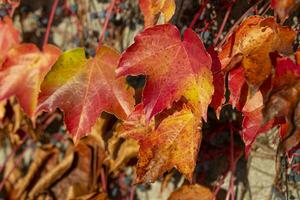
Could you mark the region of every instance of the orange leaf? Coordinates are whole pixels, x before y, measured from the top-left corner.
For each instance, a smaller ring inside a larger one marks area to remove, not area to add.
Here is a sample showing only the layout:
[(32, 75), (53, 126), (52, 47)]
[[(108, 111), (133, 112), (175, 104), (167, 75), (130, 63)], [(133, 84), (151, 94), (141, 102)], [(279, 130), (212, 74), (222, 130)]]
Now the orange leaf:
[(296, 34), (291, 28), (279, 26), (272, 17), (266, 18), (258, 16), (251, 16), (242, 23), (236, 32), (232, 34), (227, 43), (223, 47), (219, 55), (222, 64), (224, 68), (232, 62), (231, 59), (235, 59), (238, 55), (242, 55), (241, 63), (244, 69), (244, 75), (248, 84), (251, 88), (253, 94), (269, 76), (272, 69), (272, 65), (269, 53), (276, 51), (283, 53), (289, 53), (292, 49), (292, 44), (294, 41)]
[(183, 42), (180, 37), (180, 33), (176, 27), (170, 24), (164, 24), (155, 26), (147, 29), (135, 37), (135, 43), (128, 48), (122, 55), (117, 72), (117, 76), (136, 75), (144, 74), (147, 75), (147, 81), (143, 93), (142, 101), (146, 114), (146, 119), (149, 121), (154, 116), (165, 108), (169, 108), (172, 103), (179, 100), (183, 96), (193, 105), (195, 113), (199, 114), (206, 118), (207, 108), (210, 102), (214, 89), (212, 84), (213, 80), (212, 74), (210, 69), (211, 63), (210, 55), (206, 52), (205, 48), (197, 34), (190, 29), (185, 29)]
[(6, 99), (11, 96), (15, 95), (26, 114), (34, 120), (34, 115), (38, 100), (38, 94), (40, 90), (40, 86), (45, 76), (55, 62), (59, 56), (61, 52), (57, 47), (50, 45), (46, 45), (43, 51), (41, 51), (33, 44), (23, 44), (11, 49), (7, 54), (6, 60), (3, 64), (2, 68), (0, 72), (0, 100)]
[(87, 59), (85, 55), (84, 49), (80, 48), (68, 51), (61, 55), (61, 56), (51, 71), (47, 75), (41, 87), (41, 92), (39, 98), (39, 105), (38, 110), (52, 111), (58, 107), (65, 113), (65, 121), (67, 128), (75, 142), (90, 132), (91, 128), (95, 123), (97, 119), (103, 111), (115, 114), (119, 118), (124, 119), (132, 112), (134, 103), (133, 92), (126, 85), (125, 79), (115, 79), (115, 69), (118, 63), (120, 56), (118, 52), (108, 47), (103, 46), (98, 51), (96, 55), (93, 59)]
[(20, 37), (19, 32), (13, 25), (13, 24), (12, 20), (8, 17), (7, 16), (2, 19), (4, 20), (0, 20), (0, 66), (1, 66), (5, 59), (8, 51), (11, 48), (16, 45), (19, 44), (20, 40)]
[(300, 2), (299, 0), (271, 0), (271, 6), (275, 11), (278, 15), (282, 23), (286, 20), (291, 13), (293, 11), (299, 6)]
[(139, 0), (139, 5), (142, 12), (144, 16), (144, 19), (145, 27), (151, 26), (155, 24), (156, 24), (157, 21), (159, 17), (160, 13), (162, 13), (164, 17), (165, 22), (167, 22), (171, 19), (175, 12), (176, 5), (174, 0)]
[[(130, 127), (129, 121), (123, 130), (126, 130), (123, 135), (124, 136), (138, 140), (140, 145), (140, 148), (138, 156), (137, 171), (137, 175), (136, 182), (138, 183), (155, 181), (158, 177), (163, 175), (165, 171), (169, 171), (175, 166), (187, 179), (191, 181), (196, 162), (197, 154), (201, 139), (201, 134), (198, 128), (199, 121), (189, 109), (184, 108), (180, 111), (176, 112), (162, 120), (156, 129), (152, 126), (146, 128), (137, 126), (131, 130), (127, 129)], [(134, 119), (134, 116), (130, 122), (139, 121)], [(141, 114), (139, 119), (144, 119)]]
[(184, 185), (182, 186), (178, 189), (171, 193), (171, 194), (168, 199), (169, 200), (200, 200), (198, 199), (205, 200), (213, 200), (214, 195), (213, 194), (210, 189), (201, 185), (195, 184), (197, 185)]

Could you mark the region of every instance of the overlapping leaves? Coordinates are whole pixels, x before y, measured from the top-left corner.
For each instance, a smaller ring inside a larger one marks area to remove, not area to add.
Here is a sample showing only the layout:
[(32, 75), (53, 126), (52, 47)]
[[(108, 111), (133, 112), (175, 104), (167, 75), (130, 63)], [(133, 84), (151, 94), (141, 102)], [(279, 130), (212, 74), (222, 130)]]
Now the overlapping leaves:
[[(140, 0), (140, 6), (145, 18), (146, 29), (136, 36), (134, 43), (121, 54), (110, 48), (105, 46), (99, 48), (94, 58), (87, 58), (84, 49), (80, 48), (67, 51), (61, 55), (61, 51), (56, 47), (49, 45), (44, 46), (42, 51), (32, 44), (19, 44), (19, 36), (10, 19), (6, 18), (0, 22), (1, 69), (0, 74), (0, 101), (11, 96), (16, 96), (25, 113), (34, 120), (39, 111), (53, 112), (57, 107), (64, 112), (66, 127), (75, 141), (88, 134), (100, 115), (103, 111), (114, 114), (120, 120), (111, 141), (115, 138), (118, 142), (120, 136), (138, 141), (139, 145), (133, 140), (131, 153), (120, 155), (111, 165), (111, 171), (117, 169), (124, 161), (137, 155), (138, 161), (136, 168), (136, 183), (152, 182), (174, 167), (183, 174), (185, 178), (191, 181), (196, 164), (198, 150), (201, 142), (201, 135), (202, 118), (206, 120), (207, 110), (209, 105), (219, 112), (221, 105), (225, 100), (225, 78), (224, 73), (228, 73), (228, 88), (230, 92), (229, 103), (241, 111), (244, 117), (242, 134), (248, 151), (258, 134), (273, 127), (277, 118), (285, 118), (289, 129), (283, 139), (283, 148), (288, 151), (300, 141), (300, 72), (299, 61), (293, 61), (283, 56), (292, 52), (292, 47), (296, 34), (294, 30), (277, 24), (274, 18), (254, 16), (247, 18), (232, 35), (219, 52), (211, 49), (209, 54), (197, 34), (189, 28), (184, 31), (182, 39), (177, 26), (166, 24), (153, 26), (157, 21), (159, 15), (163, 14), (167, 23), (175, 12), (175, 2), (171, 0), (160, 1), (150, 0)], [(133, 90), (126, 83), (125, 76), (134, 75), (146, 75), (146, 82), (143, 92), (141, 103), (134, 108)], [(272, 6), (284, 21), (290, 10), (290, 5), (285, 6), (279, 5), (277, 1), (272, 1)], [(196, 186), (191, 189), (192, 193), (203, 188)], [(272, 56), (273, 52), (277, 53), (276, 66)], [(111, 143), (111, 154), (115, 153), (115, 146)], [(8, 37), (9, 43), (3, 41)], [(175, 193), (171, 199), (177, 198)]]

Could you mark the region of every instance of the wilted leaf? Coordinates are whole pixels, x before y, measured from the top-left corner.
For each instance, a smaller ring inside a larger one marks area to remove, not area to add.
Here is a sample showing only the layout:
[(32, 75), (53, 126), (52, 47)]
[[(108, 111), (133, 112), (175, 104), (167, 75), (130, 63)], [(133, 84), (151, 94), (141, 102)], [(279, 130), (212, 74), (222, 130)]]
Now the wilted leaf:
[(126, 121), (118, 123), (112, 137), (108, 140), (108, 144), (109, 162), (109, 171), (112, 172), (117, 170), (121, 167), (125, 165), (130, 159), (137, 157), (139, 149), (139, 145), (137, 141), (129, 138), (125, 139), (125, 141), (123, 137), (131, 134), (138, 134), (143, 135), (147, 133), (150, 128), (146, 125), (145, 118), (142, 112), (142, 105), (137, 105), (134, 112), (133, 111)]
[(271, 0), (271, 8), (273, 8), (278, 15), (282, 23), (286, 20), (293, 10), (294, 11), (299, 5), (300, 1), (298, 0)]
[(160, 14), (162, 13), (164, 17), (164, 21), (167, 22), (170, 20), (175, 12), (176, 5), (174, 0), (139, 0), (139, 5), (142, 12), (144, 16), (144, 21), (145, 27), (155, 25), (158, 19)]
[[(55, 149), (51, 146), (47, 146), (45, 145), (40, 148), (36, 149), (34, 157), (37, 158), (33, 160), (33, 161), (30, 165), (28, 171), (27, 171), (25, 176), (18, 180), (18, 181), (15, 185), (14, 189), (11, 193), (10, 199), (11, 198), (16, 199), (20, 199), (22, 194), (26, 191), (32, 182), (33, 181), (38, 178), (40, 178), (36, 176), (40, 175), (41, 171), (43, 171), (44, 164), (47, 163), (47, 159), (48, 159), (55, 153)], [(57, 150), (56, 153), (58, 153)]]
[(288, 132), (283, 139), (283, 147), (285, 151), (289, 150), (297, 144), (300, 140), (300, 72), (300, 66), (294, 63), (290, 60), (286, 58), (281, 58), (277, 60), (276, 71), (274, 81), (274, 87), (268, 100), (266, 103), (264, 110), (264, 121), (265, 123), (272, 119), (276, 117), (285, 117), (288, 127), (287, 126)]
[(127, 120), (121, 123), (117, 129), (119, 135), (126, 138), (128, 136), (132, 137), (137, 140), (139, 140), (141, 136), (142, 137), (143, 137), (150, 132), (154, 131), (155, 126), (154, 119), (153, 119), (148, 123), (147, 123), (145, 115), (144, 108), (142, 104), (138, 104), (135, 108), (135, 109), (130, 115)]
[(101, 147), (101, 141), (98, 136), (90, 135), (89, 136), (79, 141), (78, 145), (75, 147), (70, 147), (69, 151), (62, 161), (48, 172), (42, 176), (34, 186), (29, 192), (29, 197), (32, 198), (36, 197), (40, 194), (51, 190), (53, 195), (58, 199), (72, 199), (78, 196), (89, 194), (96, 191), (99, 187), (97, 179), (98, 179), (100, 173), (99, 169), (100, 169), (105, 156), (104, 151)]
[(58, 107), (65, 113), (65, 122), (68, 130), (75, 142), (90, 132), (91, 128), (95, 123), (97, 119), (103, 111), (115, 114), (118, 118), (125, 119), (130, 114), (133, 109), (134, 102), (132, 90), (127, 87), (124, 78), (120, 79), (115, 79), (115, 69), (118, 63), (120, 56), (118, 52), (108, 47), (102, 46), (98, 51), (94, 58), (87, 59), (84, 50), (80, 48), (71, 50), (63, 53), (53, 68), (47, 75), (41, 87), (41, 92), (39, 98), (39, 105), (38, 110), (52, 111)]
[(72, 198), (69, 199), (71, 200), (107, 200), (108, 198), (106, 193), (99, 193), (95, 192), (93, 193), (88, 194), (80, 196), (79, 196)]
[(242, 23), (236, 32), (234, 32), (222, 49), (219, 55), (223, 68), (228, 67), (232, 59), (236, 59), (236, 55), (242, 55), (241, 63), (244, 69), (244, 75), (250, 87), (253, 94), (269, 76), (271, 74), (272, 66), (271, 60), (269, 56), (270, 53), (277, 51), (281, 53), (289, 53), (292, 49), (292, 45), (294, 41), (296, 34), (291, 28), (278, 25), (272, 17), (266, 18), (258, 16), (251, 16)]
[(214, 196), (210, 189), (201, 185), (184, 185), (177, 189), (176, 191), (172, 192), (168, 199), (169, 200), (200, 200), (198, 199), (205, 200), (213, 200)]
[(9, 17), (5, 16), (1, 21), (0, 19), (0, 69), (6, 57), (8, 51), (14, 46), (20, 43), (20, 38), (19, 31), (13, 26), (13, 22), (12, 21)]
[(206, 118), (207, 108), (211, 100), (214, 88), (212, 84), (213, 78), (210, 69), (211, 63), (211, 59), (204, 46), (196, 33), (189, 29), (185, 29), (183, 42), (180, 37), (180, 32), (176, 27), (170, 24), (164, 24), (155, 26), (147, 29), (135, 37), (135, 41), (122, 55), (117, 72), (117, 76), (136, 75), (144, 74), (147, 75), (147, 81), (143, 93), (142, 102), (144, 106), (146, 117), (148, 121), (154, 116), (165, 108), (169, 108), (173, 102), (178, 101), (183, 95), (195, 107), (194, 112)]
[(136, 182), (138, 183), (155, 181), (158, 177), (163, 175), (165, 171), (169, 171), (174, 167), (178, 169), (187, 179), (191, 181), (196, 162), (197, 154), (201, 139), (201, 134), (198, 125), (200, 120), (196, 118), (192, 112), (186, 108), (183, 108), (182, 110), (173, 114), (162, 120), (156, 129), (150, 132), (144, 134), (134, 132), (128, 133), (127, 137), (133, 138), (139, 141), (140, 147), (138, 157)]
[(48, 173), (47, 174), (43, 176), (43, 178), (39, 180), (29, 193), (29, 197), (32, 199), (33, 198), (41, 192), (42, 192), (47, 189), (56, 181), (61, 177), (69, 170), (72, 165), (74, 157), (74, 155), (72, 152), (71, 154), (64, 158), (64, 160), (60, 163)]
[(38, 99), (38, 94), (40, 90), (40, 86), (46, 74), (51, 68), (56, 61), (61, 52), (57, 47), (50, 45), (46, 45), (42, 52), (33, 44), (22, 44), (12, 49), (7, 53), (7, 57), (5, 63), (4, 63), (0, 72), (0, 100), (3, 100), (15, 95), (26, 114), (34, 120), (35, 116), (35, 110), (37, 105)]
[[(6, 100), (2, 100), (1, 102), (0, 100), (0, 121), (2, 121), (2, 120), (5, 115), (5, 111), (6, 111), (5, 107), (7, 103), (7, 101)], [(1, 127), (3, 125), (1, 124), (0, 124)]]
[(108, 142), (108, 150), (110, 158), (109, 171), (112, 172), (117, 170), (127, 163), (130, 159), (137, 157), (139, 149), (139, 145), (138, 142), (132, 139), (127, 139), (124, 141), (122, 139), (116, 132), (113, 136)]

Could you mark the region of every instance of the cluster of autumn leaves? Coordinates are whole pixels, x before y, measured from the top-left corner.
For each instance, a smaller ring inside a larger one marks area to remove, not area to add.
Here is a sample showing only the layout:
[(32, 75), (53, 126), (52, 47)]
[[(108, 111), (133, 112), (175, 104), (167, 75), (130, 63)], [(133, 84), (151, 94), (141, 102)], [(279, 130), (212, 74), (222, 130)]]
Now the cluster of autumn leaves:
[[(190, 28), (185, 29), (182, 37), (177, 27), (171, 24), (154, 25), (160, 12), (168, 22), (175, 10), (175, 2), (166, 0), (154, 3), (150, 1), (141, 1), (141, 9), (145, 16), (146, 28), (135, 37), (134, 43), (121, 54), (112, 48), (105, 46), (99, 47), (94, 58), (87, 58), (82, 47), (63, 52), (57, 47), (47, 44), (40, 50), (33, 44), (20, 43), (20, 37), (10, 18), (6, 17), (1, 20), (0, 25), (1, 50), (0, 93), (1, 101), (14, 95), (26, 114), (35, 124), (35, 119), (42, 111), (51, 112), (58, 108), (64, 112), (64, 119), (68, 132), (76, 143), (83, 137), (89, 133), (103, 111), (113, 114), (119, 119), (115, 134), (121, 137), (137, 140), (140, 145), (136, 170), (136, 183), (152, 182), (175, 166), (188, 180), (192, 180), (201, 138), (202, 119), (206, 120), (207, 111), (209, 104), (219, 113), (225, 101), (225, 80), (228, 74), (229, 103), (244, 114), (242, 135), (248, 151), (258, 134), (280, 124), (284, 150), (289, 150), (300, 141), (300, 52), (293, 53), (292, 46), (297, 33), (290, 28), (277, 24), (274, 17), (251, 16), (244, 20), (237, 29), (233, 31), (225, 44), (219, 49), (210, 48), (206, 49), (198, 35)], [(146, 82), (140, 102), (136, 101), (139, 97), (134, 98), (134, 89), (127, 85), (125, 77), (135, 75), (146, 75)]]

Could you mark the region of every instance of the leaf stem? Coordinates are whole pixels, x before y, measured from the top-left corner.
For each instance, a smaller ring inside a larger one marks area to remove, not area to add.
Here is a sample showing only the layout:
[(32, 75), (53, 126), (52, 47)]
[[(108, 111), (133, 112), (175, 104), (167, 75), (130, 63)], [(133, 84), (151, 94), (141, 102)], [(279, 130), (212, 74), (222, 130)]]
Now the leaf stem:
[(134, 185), (132, 186), (131, 187), (130, 192), (130, 196), (129, 200), (134, 200), (134, 196), (136, 188), (136, 186)]
[(104, 171), (103, 166), (100, 171), (101, 181), (103, 192), (106, 192), (107, 190), (106, 176)]
[(4, 186), (6, 181), (7, 181), (9, 177), (12, 173), (17, 167), (20, 163), (22, 159), (25, 155), (25, 154), (29, 148), (30, 148), (32, 143), (29, 144), (29, 145), (25, 147), (25, 148), (14, 163), (13, 167), (11, 169), (3, 179), (0, 184), (0, 191), (2, 191), (3, 187)]
[(106, 14), (106, 16), (103, 27), (102, 31), (99, 37), (98, 44), (97, 50), (98, 49), (101, 47), (101, 46), (104, 39), (105, 34), (108, 24), (109, 21), (112, 13), (112, 11), (115, 5), (116, 1), (117, 0), (112, 0), (108, 8), (108, 10)]
[(48, 42), (50, 31), (51, 27), (54, 17), (55, 13), (58, 3), (59, 0), (54, 0), (51, 10), (48, 22), (46, 31), (44, 40), (43, 45), (43, 49)]
[(195, 15), (191, 23), (190, 22), (189, 28), (190, 28), (192, 29), (199, 18), (203, 13), (205, 11), (206, 5), (207, 0), (206, 0), (202, 2), (200, 7), (198, 11)]
[(213, 44), (214, 42), (214, 45), (215, 47), (219, 39), (220, 38), (226, 24), (229, 17), (231, 13), (232, 9), (234, 3), (231, 3), (225, 14), (224, 18), (222, 22), (221, 26), (217, 35), (216, 38), (215, 37)]
[(235, 176), (236, 162), (234, 158), (234, 153), (235, 155), (234, 148), (234, 135), (233, 129), (231, 124), (230, 126), (230, 172), (231, 170), (230, 183), (229, 188), (226, 196), (226, 200), (229, 200), (231, 196), (231, 199), (233, 200), (235, 199), (235, 195), (234, 186)]
[(217, 46), (217, 49), (221, 48), (221, 47), (226, 41), (232, 33), (243, 20), (250, 15), (251, 12), (255, 10), (255, 9), (258, 5), (259, 4), (263, 1), (261, 0), (258, 1), (243, 14), (234, 24), (227, 33), (225, 37), (222, 40)]
[(11, 152), (5, 159), (1, 166), (0, 167), (0, 173), (1, 173), (9, 159), (14, 156), (20, 147), (27, 141), (28, 137), (28, 135), (26, 135), (22, 140)]

